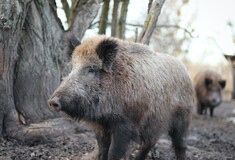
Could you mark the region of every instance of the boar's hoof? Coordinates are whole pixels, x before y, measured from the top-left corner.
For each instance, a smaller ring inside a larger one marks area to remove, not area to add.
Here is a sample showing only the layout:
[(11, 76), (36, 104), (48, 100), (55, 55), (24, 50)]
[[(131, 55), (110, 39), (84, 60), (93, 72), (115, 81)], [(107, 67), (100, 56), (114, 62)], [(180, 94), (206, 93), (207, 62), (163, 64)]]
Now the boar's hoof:
[(48, 104), (51, 109), (58, 112), (61, 110), (61, 105), (59, 101), (59, 98), (58, 97), (55, 97), (51, 98), (49, 101), (48, 99)]

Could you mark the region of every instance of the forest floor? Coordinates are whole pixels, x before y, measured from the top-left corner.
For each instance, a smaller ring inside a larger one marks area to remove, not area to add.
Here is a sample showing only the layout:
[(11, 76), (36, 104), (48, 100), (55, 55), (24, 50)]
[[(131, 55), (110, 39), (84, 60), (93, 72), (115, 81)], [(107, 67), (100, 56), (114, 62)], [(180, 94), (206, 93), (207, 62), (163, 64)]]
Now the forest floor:
[[(235, 103), (224, 103), (215, 110), (215, 115), (212, 119), (208, 116), (198, 116), (194, 112), (187, 139), (187, 160), (235, 160)], [(93, 160), (92, 155), (94, 155), (93, 150), (96, 150), (96, 142), (93, 133), (86, 129), (77, 129), (76, 134), (72, 133), (70, 134), (65, 132), (63, 136), (59, 136), (56, 140), (45, 143), (35, 142), (26, 144), (12, 139), (0, 139), (0, 160), (50, 160), (48, 159), (57, 160), (77, 160), (88, 159)], [(148, 160), (170, 160), (175, 159), (174, 154), (171, 148), (171, 142), (167, 136), (162, 136), (159, 140), (155, 147), (151, 151), (148, 155)], [(130, 159), (132, 160), (137, 150), (136, 149), (131, 155)]]

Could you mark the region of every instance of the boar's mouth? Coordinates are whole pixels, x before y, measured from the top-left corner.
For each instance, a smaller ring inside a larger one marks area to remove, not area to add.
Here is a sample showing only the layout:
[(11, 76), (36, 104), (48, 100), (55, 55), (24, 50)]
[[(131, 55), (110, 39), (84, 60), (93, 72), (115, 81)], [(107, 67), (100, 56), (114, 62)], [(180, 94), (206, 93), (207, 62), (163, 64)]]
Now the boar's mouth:
[(217, 101), (217, 102), (212, 101), (211, 103), (210, 101), (210, 106), (213, 107), (215, 107), (221, 104), (221, 101)]
[(78, 116), (71, 116), (71, 115), (67, 113), (62, 111), (64, 113), (64, 117), (67, 118), (71, 119), (78, 122), (81, 121), (82, 118)]
[(65, 117), (78, 121), (80, 121), (84, 116), (84, 111), (79, 107), (77, 107), (73, 104), (69, 104), (71, 105), (63, 105), (61, 109), (61, 112), (64, 113)]
[(78, 106), (80, 105), (76, 102), (72, 102), (74, 101), (69, 102), (69, 103), (65, 101), (64, 100), (63, 98), (55, 97), (52, 98), (48, 100), (48, 104), (49, 108), (53, 111), (59, 112), (63, 112), (65, 115), (65, 117), (68, 117), (77, 121), (81, 121), (80, 120), (84, 115), (84, 111), (82, 106)]

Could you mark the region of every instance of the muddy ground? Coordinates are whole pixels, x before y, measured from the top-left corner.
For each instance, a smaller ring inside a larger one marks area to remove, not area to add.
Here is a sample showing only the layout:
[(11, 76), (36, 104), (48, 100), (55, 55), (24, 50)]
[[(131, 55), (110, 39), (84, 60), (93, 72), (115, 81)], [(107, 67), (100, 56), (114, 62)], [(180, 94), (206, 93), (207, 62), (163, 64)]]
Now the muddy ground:
[[(187, 159), (192, 160), (235, 160), (235, 122), (232, 122), (232, 116), (235, 120), (235, 103), (223, 103), (221, 106), (215, 109), (215, 117), (211, 118), (208, 116), (199, 116), (194, 113), (187, 139)], [(83, 128), (77, 128), (75, 133), (70, 134), (65, 131), (63, 136), (59, 136), (56, 140), (51, 141), (47, 143), (43, 143), (35, 141), (31, 143), (24, 143), (11, 139), (0, 139), (0, 160), (46, 160), (50, 159), (55, 160), (70, 160), (93, 159), (91, 155), (94, 155), (92, 151), (96, 149), (96, 143), (92, 132)], [(173, 152), (171, 148), (171, 143), (167, 136), (163, 136), (149, 154), (148, 156), (148, 160), (170, 160), (175, 159)], [(132, 160), (137, 150), (134, 150), (131, 155), (130, 159)]]

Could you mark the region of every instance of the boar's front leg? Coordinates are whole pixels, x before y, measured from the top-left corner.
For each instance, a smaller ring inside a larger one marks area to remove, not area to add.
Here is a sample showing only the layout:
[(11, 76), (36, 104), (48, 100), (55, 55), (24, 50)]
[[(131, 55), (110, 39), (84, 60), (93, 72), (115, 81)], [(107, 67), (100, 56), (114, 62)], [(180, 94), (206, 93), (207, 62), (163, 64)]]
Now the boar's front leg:
[(213, 108), (211, 105), (210, 110), (210, 117), (213, 117), (214, 106)]
[(201, 114), (202, 116), (203, 112), (204, 107), (202, 103), (198, 102), (197, 107), (197, 112), (200, 116)]
[(111, 136), (110, 132), (107, 131), (102, 129), (102, 130), (96, 132), (97, 144), (98, 142), (99, 149), (98, 156), (98, 160), (107, 160), (108, 158), (108, 153), (111, 141)]
[(115, 128), (112, 132), (111, 140), (112, 139), (109, 151), (108, 160), (119, 160), (124, 157), (124, 156), (128, 149), (129, 145), (135, 134), (129, 125), (125, 124), (114, 124)]
[(136, 156), (135, 160), (144, 160), (147, 156), (147, 155), (151, 149), (155, 144), (156, 143), (152, 142), (146, 143), (145, 141), (145, 145), (144, 143), (141, 147), (141, 149)]

